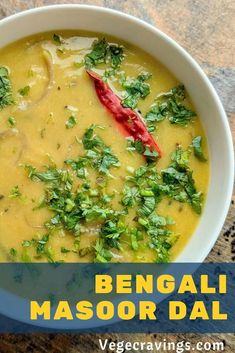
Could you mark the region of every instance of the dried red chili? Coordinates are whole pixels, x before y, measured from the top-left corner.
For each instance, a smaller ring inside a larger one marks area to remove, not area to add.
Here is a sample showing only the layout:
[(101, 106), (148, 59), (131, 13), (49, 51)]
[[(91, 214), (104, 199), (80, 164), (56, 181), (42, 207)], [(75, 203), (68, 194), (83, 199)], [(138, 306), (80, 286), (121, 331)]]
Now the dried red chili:
[(141, 141), (144, 146), (148, 147), (151, 152), (156, 151), (161, 158), (161, 151), (158, 145), (152, 136), (148, 131), (146, 126), (139, 114), (131, 109), (123, 107), (121, 103), (121, 99), (112, 91), (108, 84), (103, 81), (100, 76), (95, 73), (91, 71), (87, 71), (88, 75), (93, 79), (97, 95), (100, 101), (107, 109), (113, 116), (123, 132), (127, 136), (132, 137), (136, 141)]

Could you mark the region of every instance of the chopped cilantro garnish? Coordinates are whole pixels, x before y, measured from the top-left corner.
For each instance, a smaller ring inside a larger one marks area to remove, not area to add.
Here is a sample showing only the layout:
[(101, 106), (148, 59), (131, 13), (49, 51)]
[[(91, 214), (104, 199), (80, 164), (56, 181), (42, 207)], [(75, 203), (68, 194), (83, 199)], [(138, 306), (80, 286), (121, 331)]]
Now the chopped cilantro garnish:
[[(26, 249), (31, 247), (35, 248), (36, 253), (35, 257), (36, 259), (44, 257), (50, 262), (54, 262), (53, 256), (49, 247), (47, 246), (50, 238), (50, 235), (48, 234), (44, 234), (46, 235), (41, 236), (41, 238), (34, 239), (34, 238), (30, 240), (25, 240), (21, 243), (24, 249), (23, 255), (24, 253), (24, 259), (21, 260), (24, 262), (29, 262), (31, 261), (28, 257)], [(30, 261), (27, 261), (27, 257), (28, 259)]]
[(138, 210), (138, 214), (141, 216), (145, 216), (145, 217), (150, 215), (155, 209), (156, 204), (156, 200), (154, 196), (148, 197), (150, 196), (144, 197), (146, 196), (142, 197), (142, 204), (140, 208)]
[(171, 89), (168, 93), (164, 93), (159, 96), (148, 112), (145, 117), (146, 122), (151, 132), (155, 130), (156, 126), (156, 123), (161, 121), (166, 118), (171, 122), (169, 123), (185, 126), (192, 121), (192, 118), (196, 115), (194, 112), (183, 105), (183, 101), (185, 100), (185, 90), (183, 85), (179, 85)]
[[(202, 194), (196, 190), (195, 182), (192, 176), (192, 172), (189, 167), (189, 150), (184, 151), (179, 145), (176, 150), (172, 155), (172, 161), (168, 168), (162, 171), (162, 177), (157, 173), (156, 165), (150, 163), (140, 167), (126, 177), (126, 183), (123, 191), (122, 204), (126, 207), (136, 208), (136, 215), (135, 219), (142, 231), (147, 233), (150, 238), (149, 244), (150, 248), (154, 249), (157, 254), (156, 261), (161, 262), (165, 262), (169, 260), (170, 250), (176, 239), (175, 234), (167, 227), (174, 223), (172, 219), (159, 216), (156, 212), (157, 205), (165, 195), (180, 202), (186, 202), (191, 204), (196, 213), (200, 213), (202, 205)], [(131, 241), (131, 247), (138, 250), (138, 243), (135, 236), (132, 232), (130, 233)]]
[(10, 251), (10, 255), (14, 257), (18, 256), (17, 255), (17, 250), (15, 248), (11, 248)]
[(70, 252), (70, 250), (64, 247), (61, 247), (61, 253), (65, 254)]
[(193, 118), (196, 114), (193, 111), (178, 103), (173, 100), (169, 100), (168, 104), (169, 112), (169, 120), (171, 124), (175, 124), (185, 126), (189, 124), (192, 120), (192, 116)]
[(106, 82), (108, 78), (115, 76), (118, 72), (117, 68), (107, 68), (104, 72), (102, 76), (102, 79), (105, 83)]
[(151, 215), (155, 211), (156, 207), (160, 200), (159, 188), (159, 184), (160, 178), (154, 165), (150, 164), (139, 168), (135, 171), (134, 175), (126, 178), (127, 179), (126, 184), (123, 190), (123, 196), (122, 201), (123, 205), (128, 207), (132, 207), (137, 205), (137, 218), (147, 217)]
[(51, 182), (59, 180), (66, 176), (66, 171), (62, 172), (64, 171), (51, 167), (47, 167), (49, 168), (45, 171), (43, 172), (37, 172), (36, 169), (29, 165), (26, 165), (25, 168), (28, 173), (28, 176), (33, 180), (39, 180), (45, 182)]
[(179, 144), (173, 154), (172, 152), (171, 159), (174, 165), (177, 169), (178, 170), (184, 171), (188, 169), (189, 167), (189, 151), (187, 150), (183, 150), (181, 146)]
[(147, 73), (143, 73), (138, 75), (136, 79), (128, 79), (124, 77), (121, 81), (122, 86), (125, 90), (124, 97), (122, 104), (124, 107), (128, 107), (134, 110), (137, 106), (138, 102), (140, 98), (144, 99), (150, 92), (150, 85), (144, 81), (147, 81), (151, 76), (151, 74)]
[(90, 246), (90, 247), (81, 248), (78, 253), (79, 253), (79, 256), (82, 257), (86, 256), (94, 252), (94, 248)]
[(143, 232), (142, 232), (136, 228), (132, 228), (129, 233), (130, 237), (131, 247), (134, 251), (137, 251), (139, 248), (139, 241), (143, 240), (144, 239)]
[(151, 216), (146, 219), (142, 219), (142, 223), (138, 222), (145, 228), (147, 233), (150, 237), (149, 247), (156, 251), (156, 262), (169, 262), (169, 251), (174, 243), (176, 239), (174, 233), (168, 229), (168, 225), (174, 224), (173, 220), (169, 218), (160, 216), (155, 213), (152, 213)]
[(22, 242), (22, 246), (25, 247), (29, 247), (36, 241), (32, 240), (23, 240)]
[[(157, 166), (153, 162), (158, 156), (139, 141), (128, 139), (128, 149), (143, 154), (149, 162), (136, 169), (129, 167), (129, 174), (126, 178), (118, 210), (114, 208), (118, 200), (113, 200), (114, 195), (109, 195), (106, 188), (110, 174), (110, 169), (120, 165), (119, 161), (111, 149), (97, 133), (97, 126), (91, 125), (83, 134), (81, 142), (85, 152), (76, 159), (66, 159), (64, 168), (57, 168), (54, 164), (46, 167), (40, 171), (29, 165), (25, 167), (29, 177), (34, 181), (39, 181), (45, 183), (45, 193), (40, 207), (45, 207), (52, 212), (50, 219), (44, 224), (48, 232), (39, 239), (26, 240), (22, 244), (26, 251), (28, 247), (36, 250), (36, 258), (46, 257), (50, 262), (54, 261), (53, 255), (50, 248), (50, 236), (57, 230), (69, 233), (74, 236), (74, 246), (71, 250), (61, 246), (61, 254), (75, 252), (80, 256), (91, 255), (95, 262), (110, 262), (113, 256), (112, 249), (121, 252), (123, 243), (128, 244), (134, 252), (139, 252), (143, 247), (149, 246), (156, 254), (156, 262), (169, 262), (171, 248), (176, 240), (176, 236), (171, 226), (175, 222), (167, 217), (160, 216), (157, 211), (158, 205), (162, 198), (166, 196), (175, 200), (189, 203), (197, 213), (201, 213), (202, 201), (202, 195), (196, 188), (189, 164), (189, 154), (191, 150), (184, 150), (179, 145), (172, 155), (169, 167), (158, 173)], [(95, 245), (80, 249), (80, 236), (95, 223), (97, 227), (94, 232), (96, 239)], [(131, 225), (127, 224), (126, 215), (131, 211), (133, 216)], [(182, 90), (173, 92), (181, 100)], [(91, 174), (95, 179), (89, 180)], [(77, 177), (84, 180), (78, 181)]]
[(125, 206), (130, 207), (135, 206), (139, 198), (139, 189), (136, 187), (135, 186), (131, 187), (127, 185), (125, 185), (123, 191), (122, 204)]
[[(43, 205), (54, 213), (52, 217), (45, 225), (49, 231), (58, 228), (63, 228), (74, 235), (74, 244), (76, 249), (79, 250), (79, 237), (82, 225), (86, 222), (90, 222), (95, 221), (104, 222), (107, 220), (115, 222), (123, 212), (118, 212), (113, 209), (110, 204), (112, 197), (108, 197), (104, 193), (104, 198), (102, 189), (92, 190), (88, 181), (87, 181), (74, 191), (73, 183), (73, 179), (68, 170), (59, 169), (54, 167), (48, 167), (45, 171), (39, 172), (32, 167), (27, 165), (26, 169), (30, 178), (35, 181), (41, 181), (47, 184)], [(69, 165), (73, 167), (73, 163)]]
[(145, 156), (148, 163), (156, 160), (159, 156), (159, 154), (155, 151), (151, 151), (148, 146), (145, 146), (142, 141), (138, 140), (134, 140), (134, 139), (130, 137), (131, 138), (127, 138), (127, 150), (130, 151), (135, 151), (140, 154)]
[(14, 127), (16, 124), (16, 119), (12, 116), (11, 115), (8, 119), (8, 124), (10, 127)]
[(202, 145), (202, 137), (200, 136), (195, 137), (192, 141), (192, 144), (195, 157), (199, 159), (200, 161), (205, 162), (207, 160), (204, 155), (203, 153), (201, 143)]
[(111, 67), (115, 68), (119, 67), (124, 57), (123, 53), (123, 49), (121, 46), (114, 44), (109, 44), (104, 37), (103, 39), (96, 41), (93, 43), (91, 52), (86, 55), (85, 58), (85, 64), (88, 69), (93, 68), (91, 67), (96, 66), (99, 64), (111, 62)]
[(87, 160), (85, 157), (81, 157), (77, 160), (69, 159), (65, 161), (65, 164), (70, 165), (73, 170), (76, 171), (77, 177), (82, 178), (80, 179), (85, 179), (87, 174), (86, 172)]
[(85, 150), (89, 150), (93, 149), (97, 147), (102, 147), (104, 144), (101, 138), (94, 133), (96, 126), (92, 124), (89, 128), (86, 129), (82, 139), (83, 147), (84, 145)]
[(188, 163), (188, 152), (183, 150), (179, 145), (176, 150), (172, 155), (172, 162), (168, 168), (162, 171), (162, 175), (164, 184), (161, 189), (165, 193), (170, 197), (178, 201), (183, 202), (189, 202), (192, 206), (196, 213), (200, 214), (202, 208), (203, 196), (201, 192), (198, 192), (195, 186), (195, 182), (192, 175), (193, 173), (190, 169)]
[(77, 171), (77, 176), (81, 178), (85, 178), (86, 174), (86, 167), (89, 166), (94, 168), (103, 174), (109, 174), (110, 167), (119, 167), (120, 165), (118, 158), (115, 156), (110, 147), (106, 146), (104, 142), (95, 132), (95, 125), (91, 125), (85, 132), (82, 140), (83, 146), (86, 152), (84, 156), (78, 158), (78, 160), (66, 160), (65, 163), (71, 166), (73, 170)]
[(120, 249), (120, 236), (124, 233), (125, 233), (127, 228), (120, 219), (119, 220), (118, 217), (114, 219), (106, 221), (103, 225), (100, 232), (101, 236), (104, 241), (104, 242), (109, 248), (113, 248)]
[(64, 42), (62, 37), (61, 36), (57, 34), (53, 34), (53, 39), (55, 43), (59, 45), (63, 44), (63, 42)]
[(83, 62), (74, 62), (73, 65), (76, 69), (80, 69), (84, 64)]
[(98, 239), (94, 247), (95, 251), (95, 260), (93, 261), (103, 263), (109, 262), (112, 259), (112, 255), (110, 251), (106, 248), (104, 246), (104, 242), (100, 239)]
[(18, 93), (23, 97), (28, 96), (28, 95), (30, 91), (30, 86), (28, 85), (18, 90)]
[(102, 40), (99, 40), (94, 42), (92, 47), (92, 51), (85, 56), (85, 63), (86, 67), (90, 68), (97, 65), (101, 63), (105, 63), (106, 58), (108, 49), (108, 44), (104, 37)]
[(21, 261), (26, 263), (30, 263), (31, 262), (31, 258), (28, 253), (26, 248), (24, 248), (21, 254)]
[(167, 112), (167, 105), (164, 103), (160, 104), (154, 104), (146, 115), (145, 118), (146, 124), (147, 122), (148, 130), (151, 132), (155, 131), (156, 127), (156, 125), (155, 123), (159, 122), (165, 119)]
[(120, 66), (122, 62), (124, 57), (123, 52), (123, 47), (113, 44), (111, 45), (109, 45), (109, 49), (111, 60), (111, 66), (114, 68), (116, 68)]
[(77, 120), (72, 114), (66, 122), (66, 124), (65, 124), (67, 129), (70, 129), (74, 127), (77, 123)]
[(150, 147), (146, 147), (144, 153), (142, 154), (146, 157), (147, 161), (149, 161), (156, 160), (159, 156), (158, 152), (154, 150), (152, 151), (148, 148)]
[(8, 69), (4, 67), (0, 67), (0, 110), (1, 110), (6, 107), (6, 106), (11, 105), (14, 103), (12, 95), (12, 86), (9, 77), (9, 73)]
[(19, 189), (19, 186), (17, 185), (14, 187), (13, 187), (10, 193), (9, 197), (12, 198), (19, 198), (23, 195), (22, 194)]

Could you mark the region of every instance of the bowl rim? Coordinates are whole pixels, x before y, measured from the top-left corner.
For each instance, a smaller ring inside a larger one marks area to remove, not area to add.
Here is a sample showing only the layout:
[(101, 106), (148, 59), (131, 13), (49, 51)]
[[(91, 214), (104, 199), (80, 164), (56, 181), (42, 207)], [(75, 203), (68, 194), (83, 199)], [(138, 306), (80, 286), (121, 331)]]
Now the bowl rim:
[[(0, 20), (0, 28), (6, 24), (10, 24), (19, 18), (24, 17), (27, 21), (27, 18), (34, 14), (48, 12), (52, 12), (56, 10), (80, 10), (91, 11), (121, 18), (124, 18), (137, 26), (141, 26), (143, 29), (151, 32), (166, 42), (172, 47), (193, 67), (197, 74), (209, 90), (213, 103), (217, 111), (224, 128), (224, 135), (227, 145), (227, 157), (229, 168), (229, 170), (226, 170), (228, 182), (226, 192), (225, 199), (223, 205), (223, 210), (220, 206), (221, 211), (219, 219), (216, 219), (216, 225), (210, 235), (210, 237), (204, 244), (202, 251), (197, 254), (197, 262), (203, 262), (213, 247), (220, 234), (228, 213), (233, 193), (234, 181), (234, 151), (232, 134), (227, 116), (220, 99), (215, 89), (201, 67), (187, 51), (173, 39), (169, 36), (153, 25), (148, 23), (143, 20), (131, 15), (113, 9), (95, 5), (73, 4), (52, 4), (54, 5), (41, 6), (16, 13)], [(188, 241), (189, 244), (193, 236)], [(33, 32), (35, 33), (41, 33), (40, 32)], [(11, 40), (8, 44), (12, 43)]]
[[(225, 198), (220, 218), (216, 220), (216, 225), (211, 233), (210, 237), (204, 244), (202, 251), (197, 254), (197, 262), (203, 262), (216, 242), (225, 220), (229, 209), (232, 196), (234, 179), (234, 162), (233, 143), (232, 136), (228, 120), (222, 104), (212, 84), (197, 62), (193, 59), (191, 55), (173, 39), (157, 28), (141, 19), (139, 19), (131, 15), (123, 13), (123, 12), (107, 8), (91, 5), (69, 4), (53, 4), (55, 5), (44, 6), (31, 9), (14, 14), (0, 20), (0, 28), (6, 24), (10, 24), (19, 18), (23, 17), (27, 18), (36, 13), (51, 12), (59, 9), (70, 10), (72, 9), (94, 11), (101, 13), (109, 14), (113, 16), (125, 18), (138, 26), (141, 26), (143, 29), (151, 32), (165, 41), (171, 46), (193, 66), (200, 78), (206, 85), (210, 92), (211, 98), (216, 109), (217, 110), (223, 125), (227, 144), (227, 158), (229, 162), (229, 170), (227, 170), (227, 174), (229, 182), (227, 186)], [(44, 320), (43, 327), (46, 328), (52, 328), (50, 324), (47, 324)], [(2, 312), (9, 316), (10, 315), (6, 307)], [(28, 323), (30, 321), (21, 320)], [(11, 317), (15, 319), (20, 319), (15, 317)], [(32, 326), (38, 326), (36, 323)]]

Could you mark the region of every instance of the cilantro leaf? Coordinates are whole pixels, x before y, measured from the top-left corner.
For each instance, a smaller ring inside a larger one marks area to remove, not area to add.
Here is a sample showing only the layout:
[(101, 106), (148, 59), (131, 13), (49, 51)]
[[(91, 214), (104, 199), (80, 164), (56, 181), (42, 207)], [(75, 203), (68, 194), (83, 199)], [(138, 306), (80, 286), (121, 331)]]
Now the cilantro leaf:
[(176, 150), (172, 155), (172, 161), (170, 166), (162, 171), (162, 175), (163, 181), (165, 185), (160, 186), (160, 190), (167, 195), (172, 198), (180, 202), (187, 202), (191, 204), (193, 208), (196, 213), (200, 214), (202, 209), (203, 197), (202, 193), (197, 191), (193, 177), (193, 173), (190, 169), (188, 163), (189, 163), (188, 156), (188, 151), (183, 151), (179, 145)]
[(97, 239), (96, 243), (94, 247), (95, 253), (95, 258), (94, 262), (98, 262), (103, 263), (109, 262), (112, 258), (112, 255), (110, 251), (104, 247), (104, 243), (101, 239)]
[(207, 160), (204, 155), (203, 153), (201, 143), (202, 145), (202, 137), (200, 136), (195, 137), (192, 141), (192, 144), (195, 157), (201, 161), (204, 162)]
[(142, 233), (139, 229), (135, 228), (132, 228), (129, 233), (130, 237), (131, 244), (131, 248), (135, 251), (137, 251), (139, 248), (139, 241), (143, 240), (144, 238), (143, 231)]
[(151, 76), (151, 74), (147, 73), (143, 73), (139, 75), (138, 75), (136, 79), (128, 79), (124, 78), (121, 82), (122, 83), (122, 87), (125, 89), (125, 93), (124, 98), (122, 101), (122, 105), (129, 108), (134, 109), (136, 108), (139, 100), (141, 98), (143, 99), (150, 94), (150, 85), (144, 81), (147, 81)]
[(149, 147), (143, 144), (144, 143), (140, 140), (134, 140), (134, 139), (130, 137), (131, 138), (127, 138), (127, 150), (130, 151), (135, 151), (140, 154), (145, 156), (147, 161), (148, 162), (152, 162), (156, 160), (159, 156), (158, 152), (153, 150), (152, 152)]
[(63, 39), (60, 35), (54, 33), (53, 35), (53, 39), (56, 44), (59, 45), (63, 44), (64, 40)]
[(145, 120), (147, 124), (148, 128), (152, 129), (151, 130), (151, 132), (155, 131), (156, 127), (154, 124), (155, 123), (159, 122), (165, 119), (167, 114), (167, 104), (165, 103), (161, 103), (163, 104), (153, 104), (149, 111), (145, 116)]
[(139, 196), (140, 197), (139, 193), (139, 189), (136, 187), (131, 187), (127, 185), (125, 185), (123, 191), (122, 204), (125, 206), (131, 207), (135, 205), (138, 201)]
[(145, 120), (151, 132), (155, 130), (156, 126), (156, 123), (160, 122), (166, 118), (171, 122), (169, 123), (183, 126), (187, 126), (192, 120), (192, 119), (196, 114), (191, 110), (186, 107), (183, 103), (185, 99), (185, 89), (183, 85), (179, 85), (172, 88), (169, 92), (159, 95), (145, 117)]
[(112, 44), (114, 45), (109, 45), (109, 49), (111, 60), (111, 66), (114, 68), (118, 68), (121, 64), (124, 58), (123, 49), (123, 47), (116, 45)]
[(183, 126), (187, 126), (191, 121), (192, 119), (196, 114), (192, 111), (184, 106), (182, 104), (178, 103), (172, 99), (171, 98), (168, 102), (168, 117), (171, 124), (175, 124)]
[(45, 182), (51, 182), (59, 180), (61, 177), (62, 171), (57, 169), (58, 168), (50, 167), (46, 170), (43, 172), (37, 172), (32, 166), (28, 165), (26, 165), (25, 168), (28, 173), (29, 178), (30, 178), (37, 181), (39, 180)]
[[(25, 240), (22, 242), (22, 246), (25, 248), (34, 247), (36, 252), (35, 258), (39, 258), (44, 257), (50, 262), (53, 263), (54, 261), (52, 253), (48, 246), (47, 247), (50, 237), (50, 235), (48, 234), (44, 234), (38, 239)], [(22, 261), (24, 262), (28, 262), (30, 261), (30, 257), (27, 261), (28, 256), (26, 250), (27, 249), (24, 249), (24, 258), (22, 258)], [(26, 254), (26, 258), (25, 256)]]
[(85, 132), (82, 139), (83, 146), (85, 150), (85, 155), (80, 157), (76, 160), (66, 160), (65, 163), (71, 166), (73, 170), (77, 171), (77, 176), (84, 179), (87, 173), (86, 171), (86, 167), (91, 167), (96, 169), (99, 173), (108, 175), (111, 167), (119, 167), (120, 163), (117, 157), (115, 156), (110, 147), (107, 146), (104, 142), (95, 132), (96, 125), (91, 125)]
[(9, 105), (12, 105), (14, 102), (12, 95), (12, 85), (9, 78), (9, 73), (8, 69), (4, 67), (0, 67), (0, 110), (1, 110)]
[(66, 254), (70, 252), (70, 250), (64, 247), (61, 247), (61, 253)]
[(168, 228), (169, 225), (174, 224), (173, 220), (169, 218), (161, 216), (153, 212), (148, 218), (144, 218), (139, 220), (139, 224), (146, 230), (148, 235), (150, 236), (149, 247), (156, 251), (156, 262), (168, 262), (170, 257), (170, 253), (169, 252), (176, 239), (174, 233), (170, 230)]
[(111, 66), (114, 68), (118, 68), (120, 65), (124, 57), (123, 53), (123, 49), (121, 46), (114, 44), (109, 44), (104, 37), (103, 39), (95, 41), (93, 43), (91, 52), (86, 55), (85, 58), (85, 66), (89, 69), (99, 64), (106, 63), (110, 60), (111, 62)]
[(179, 170), (183, 171), (188, 169), (189, 167), (189, 151), (185, 150), (184, 151), (180, 145), (178, 145), (176, 149), (172, 154), (171, 156), (172, 164), (173, 165)]
[(10, 253), (11, 256), (16, 257), (17, 255), (17, 250), (15, 248), (11, 248), (9, 253)]
[(87, 68), (90, 68), (97, 65), (101, 63), (105, 63), (107, 53), (108, 49), (108, 44), (105, 38), (102, 39), (97, 41), (96, 41), (93, 43), (91, 52), (86, 55), (85, 58), (85, 64)]
[(74, 127), (77, 123), (77, 120), (72, 114), (66, 122), (65, 125), (67, 129), (70, 129)]
[(126, 231), (126, 226), (117, 218), (115, 219), (109, 220), (104, 223), (101, 228), (101, 236), (105, 243), (108, 247), (113, 248), (120, 249), (120, 238), (122, 234)]
[(28, 95), (30, 91), (30, 86), (28, 85), (24, 87), (19, 89), (18, 92), (22, 97), (28, 96)]
[(149, 197), (143, 197), (141, 202), (142, 204), (142, 205), (138, 210), (138, 214), (141, 216), (146, 216), (146, 217), (150, 215), (155, 209), (156, 203), (155, 197), (153, 196)]
[(8, 121), (8, 123), (10, 127), (14, 127), (16, 124), (16, 119), (12, 116), (10, 116), (7, 121)]
[(9, 197), (12, 198), (19, 198), (23, 195), (22, 194), (20, 190), (18, 185), (17, 185), (13, 187), (10, 193)]

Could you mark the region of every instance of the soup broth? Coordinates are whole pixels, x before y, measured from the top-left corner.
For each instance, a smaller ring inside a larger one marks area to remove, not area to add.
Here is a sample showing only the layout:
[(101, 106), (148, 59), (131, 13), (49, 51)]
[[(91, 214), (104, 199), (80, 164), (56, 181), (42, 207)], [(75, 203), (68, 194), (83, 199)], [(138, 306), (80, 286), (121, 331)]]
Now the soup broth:
[[(184, 88), (162, 64), (139, 48), (111, 37), (90, 33), (62, 31), (54, 33), (41, 34), (18, 41), (0, 50), (0, 109), (0, 261), (6, 261), (129, 262), (161, 262), (172, 261), (185, 245), (193, 233), (203, 211), (209, 177), (209, 168), (206, 138), (200, 120)], [(107, 106), (107, 96), (120, 98), (123, 109), (131, 109), (137, 120), (144, 121), (145, 128), (160, 148), (161, 155), (150, 146), (134, 136), (130, 136)], [(102, 93), (95, 89), (95, 79), (89, 76), (87, 71), (97, 73), (96, 79), (106, 83)], [(106, 97), (105, 103), (99, 93)]]

